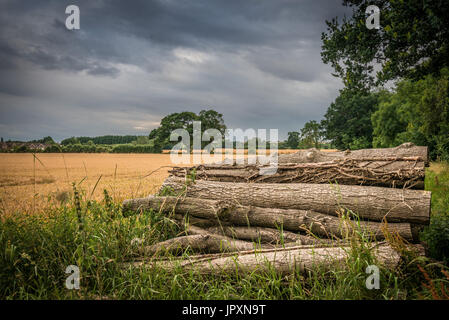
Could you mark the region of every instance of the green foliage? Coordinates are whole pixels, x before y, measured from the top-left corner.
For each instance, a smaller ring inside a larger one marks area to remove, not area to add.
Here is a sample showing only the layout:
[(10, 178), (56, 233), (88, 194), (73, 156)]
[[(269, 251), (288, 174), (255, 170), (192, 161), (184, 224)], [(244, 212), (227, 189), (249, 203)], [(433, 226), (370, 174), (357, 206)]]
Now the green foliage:
[(425, 189), (432, 192), (432, 204), (431, 202), (432, 212), (430, 224), (422, 234), (422, 240), (426, 242), (429, 248), (429, 253), (433, 258), (444, 261), (447, 264), (449, 264), (449, 163), (441, 163), (437, 164), (433, 164), (431, 168), (436, 167), (435, 171), (427, 168), (425, 183)]
[(300, 148), (320, 148), (320, 145), (323, 138), (323, 132), (320, 124), (314, 120), (305, 123), (304, 127), (300, 130), (300, 134), (301, 138), (299, 144)]
[(224, 125), (223, 115), (211, 109), (212, 110), (203, 110), (199, 112), (198, 116), (198, 120), (201, 121), (202, 131), (205, 130), (204, 131), (208, 129), (217, 129), (223, 136), (224, 138), (226, 127), (225, 123)]
[[(219, 113), (213, 110), (202, 110), (198, 115), (192, 112), (188, 112), (174, 113), (167, 116), (162, 119), (158, 128), (151, 131), (149, 135), (149, 138), (154, 140), (154, 146), (162, 150), (163, 149), (170, 149), (179, 141), (170, 141), (170, 134), (177, 129), (184, 129), (189, 133), (190, 139), (190, 147), (193, 148), (193, 121), (201, 121), (201, 133), (203, 134), (206, 129), (217, 129), (222, 134), (223, 140), (225, 135), (226, 126), (224, 123), (222, 114)], [(202, 143), (202, 148), (210, 142), (204, 140)]]
[(373, 131), (373, 145), (376, 147), (390, 147), (398, 145), (404, 142), (411, 141), (418, 145), (425, 145), (429, 146), (431, 159), (439, 158), (442, 160), (449, 160), (449, 69), (443, 69), (439, 77), (428, 75), (424, 79), (417, 81), (406, 80), (399, 82), (395, 93), (386, 94), (381, 101), (377, 111), (373, 113), (372, 117)]
[(78, 144), (80, 143), (78, 138), (74, 137), (70, 137), (70, 138), (65, 139), (61, 141), (61, 145), (66, 146), (64, 145), (69, 145), (69, 144), (71, 145)]
[(138, 136), (136, 140), (136, 143), (139, 145), (145, 145), (150, 144), (150, 141), (148, 137), (146, 136)]
[[(346, 88), (368, 91), (376, 84), (383, 83), (388, 80), (399, 78), (408, 78), (419, 79), (428, 74), (437, 75), (442, 67), (449, 67), (449, 47), (447, 41), (449, 37), (449, 8), (445, 1), (425, 0), (421, 1), (357, 0), (344, 0), (343, 5), (353, 8), (352, 17), (340, 19), (336, 18), (326, 22), (328, 26), (327, 32), (322, 34), (322, 58), (325, 63), (330, 63), (335, 71), (335, 75), (342, 79)], [(375, 5), (379, 7), (381, 13), (380, 18), (381, 28), (370, 30), (366, 28), (365, 22), (367, 17), (365, 10), (368, 5)], [(375, 73), (374, 64), (380, 65), (380, 70)]]
[(26, 144), (19, 146), (14, 149), (13, 152), (22, 153), (24, 153), (31, 152), (29, 148), (28, 148)]
[(78, 143), (76, 144), (72, 144), (64, 145), (57, 147), (58, 148), (53, 147), (48, 150), (46, 148), (45, 152), (53, 152), (74, 153), (106, 153), (111, 151), (109, 150), (111, 150), (109, 146), (100, 146), (93, 144), (82, 144)]
[(429, 226), (422, 234), (422, 240), (426, 242), (429, 248), (429, 252), (430, 256), (443, 262), (449, 265), (449, 210), (448, 213), (440, 213), (432, 215), (431, 221)]
[(366, 93), (346, 89), (342, 89), (340, 94), (336, 99), (329, 107), (321, 123), (326, 138), (329, 139), (334, 146), (339, 149), (347, 149), (370, 148), (372, 139), (372, 130), (371, 115), (376, 109), (378, 101), (384, 94), (384, 92)]
[(431, 167), (426, 169), (425, 189), (432, 192), (431, 207), (432, 205), (432, 214), (445, 214), (449, 213), (449, 163), (445, 162), (439, 163), (433, 163)]
[(55, 142), (52, 137), (48, 136), (38, 140), (33, 140), (29, 142), (36, 143), (51, 144), (55, 144)]
[[(326, 32), (322, 34), (322, 61), (329, 64), (335, 69), (334, 76), (340, 77), (345, 85), (340, 95), (327, 111), (323, 125), (328, 139), (339, 149), (355, 149), (372, 147), (391, 147), (410, 141), (416, 144), (429, 146), (431, 158), (449, 159), (449, 132), (448, 89), (449, 47), (447, 43), (449, 36), (449, 10), (445, 2), (426, 0), (422, 1), (352, 0), (344, 0), (343, 5), (353, 8), (351, 17), (326, 21), (328, 27)], [(368, 5), (375, 5), (379, 7), (381, 28), (369, 30), (365, 24), (367, 16), (365, 10)], [(387, 92), (371, 93), (377, 86), (396, 79), (404, 79), (397, 85), (396, 92)], [(357, 113), (357, 103), (361, 107)], [(376, 64), (381, 67), (374, 70)], [(378, 101), (372, 99), (377, 95)], [(371, 124), (367, 120), (371, 116)]]
[[(28, 215), (23, 213), (13, 214), (1, 218), (0, 227), (0, 299), (40, 299), (77, 298), (79, 293), (89, 298), (115, 292), (116, 281), (124, 284), (127, 272), (120, 269), (120, 263), (130, 259), (137, 251), (132, 239), (142, 239), (142, 245), (147, 245), (173, 237), (178, 231), (175, 226), (158, 213), (150, 211), (125, 217), (120, 206), (105, 198), (106, 205), (95, 201), (88, 201), (83, 197), (84, 193), (79, 192), (77, 203), (73, 202), (67, 206), (55, 207), (42, 214)], [(65, 268), (69, 265), (78, 265), (81, 272), (81, 293), (65, 289)], [(120, 290), (113, 294), (119, 295)], [(82, 214), (82, 224), (80, 219)]]
[(288, 138), (286, 142), (287, 147), (291, 149), (297, 149), (299, 145), (300, 140), (300, 136), (299, 132), (288, 132)]
[(153, 146), (148, 144), (135, 144), (137, 145), (131, 144), (120, 144), (113, 147), (110, 152), (115, 153), (158, 153), (161, 151), (159, 150)]
[(176, 129), (184, 129), (188, 132), (192, 140), (193, 128), (193, 121), (197, 121), (198, 119), (197, 115), (192, 112), (182, 112), (180, 113), (174, 113), (167, 116), (162, 119), (158, 128), (151, 131), (149, 135), (149, 138), (154, 140), (156, 146), (160, 146), (161, 149), (170, 149), (178, 142), (170, 142), (170, 133)]
[(81, 143), (82, 144), (87, 144), (90, 140), (95, 144), (113, 145), (118, 144), (127, 144), (138, 139), (138, 136), (132, 135), (127, 135), (123, 136), (117, 135), (104, 135), (106, 136), (88, 137), (73, 137), (62, 140), (61, 143), (62, 145), (75, 144)]
[(57, 153), (61, 152), (66, 153), (160, 153), (160, 150), (156, 149), (150, 142), (150, 140), (148, 144), (129, 144), (107, 145), (96, 145), (92, 142), (85, 144), (76, 143), (78, 144), (57, 145), (53, 145), (46, 148), (44, 152), (53, 153)]

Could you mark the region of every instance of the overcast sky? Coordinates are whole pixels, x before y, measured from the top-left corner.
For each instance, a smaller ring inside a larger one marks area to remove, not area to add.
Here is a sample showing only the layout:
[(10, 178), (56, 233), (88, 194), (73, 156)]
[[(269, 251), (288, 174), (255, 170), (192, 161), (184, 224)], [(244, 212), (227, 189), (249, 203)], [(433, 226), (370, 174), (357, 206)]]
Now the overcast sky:
[[(158, 125), (161, 118), (173, 112), (190, 111), (196, 112), (211, 108), (223, 114), (227, 128), (279, 129), (280, 138), (285, 138), (288, 131), (299, 131), (308, 120), (320, 120), (342, 86), (341, 81), (331, 75), (332, 69), (320, 61), (321, 34), (326, 28), (325, 20), (348, 13), (340, 1), (312, 0), (156, 0), (121, 1), (94, 0), (82, 1), (42, 1), (0, 0), (0, 135), (6, 139), (28, 140), (50, 135), (56, 140), (72, 136), (92, 136), (110, 134), (146, 134)], [(80, 11), (81, 30), (67, 30), (65, 8), (71, 4), (79, 5)]]

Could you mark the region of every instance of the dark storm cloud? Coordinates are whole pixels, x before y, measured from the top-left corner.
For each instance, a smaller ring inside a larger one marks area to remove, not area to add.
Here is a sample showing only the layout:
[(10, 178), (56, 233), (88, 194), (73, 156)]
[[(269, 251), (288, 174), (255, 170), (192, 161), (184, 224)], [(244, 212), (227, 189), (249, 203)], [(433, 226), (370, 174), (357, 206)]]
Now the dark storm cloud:
[[(58, 138), (80, 134), (88, 130), (96, 134), (105, 134), (113, 132), (136, 132), (142, 128), (151, 129), (166, 114), (185, 110), (198, 111), (207, 107), (213, 107), (223, 113), (228, 126), (280, 128), (283, 133), (300, 128), (305, 121), (320, 118), (337, 93), (340, 84), (329, 76), (330, 69), (320, 61), (320, 35), (325, 29), (325, 19), (343, 15), (344, 11), (340, 1), (246, 0), (198, 0), (184, 1), (164, 0), (108, 1), (104, 0), (76, 1), (15, 1), (3, 1), (0, 5), (0, 113), (0, 133), (5, 136), (11, 136), (10, 132), (21, 132), (19, 139), (51, 134)], [(79, 5), (81, 13), (81, 30), (70, 31), (65, 28), (65, 7), (69, 4)], [(63, 117), (68, 114), (80, 115), (78, 124)], [(101, 114), (101, 127), (89, 114)], [(51, 122), (67, 123), (66, 127), (52, 126)], [(51, 109), (65, 109), (64, 113), (54, 112), (50, 117)], [(36, 116), (27, 118), (30, 108)]]
[(80, 35), (67, 30), (63, 21), (65, 4), (60, 1), (19, 1), (7, 2), (1, 13), (2, 23), (1, 42), (5, 43), (16, 44), (16, 53), (23, 51), (21, 56), (45, 68), (55, 68), (79, 70), (90, 69), (87, 59), (102, 59), (107, 61), (128, 63), (139, 62), (139, 53), (133, 56), (120, 48), (121, 44), (117, 42), (116, 35), (135, 37), (146, 40), (153, 45), (160, 45), (168, 49), (175, 47), (212, 48), (235, 50), (244, 47), (263, 46), (261, 47), (284, 49), (309, 46), (308, 42), (319, 43), (320, 32), (323, 31), (324, 19), (341, 13), (341, 5), (337, 2), (330, 5), (328, 1), (284, 1), (238, 0), (150, 1), (146, 0), (126, 1), (78, 1), (82, 14), (82, 31)]

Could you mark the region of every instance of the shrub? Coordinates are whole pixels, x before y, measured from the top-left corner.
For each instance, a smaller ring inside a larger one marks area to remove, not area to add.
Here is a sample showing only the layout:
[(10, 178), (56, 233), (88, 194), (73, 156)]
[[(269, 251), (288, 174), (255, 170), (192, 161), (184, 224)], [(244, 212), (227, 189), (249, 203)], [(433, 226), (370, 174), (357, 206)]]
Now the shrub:
[(111, 151), (113, 153), (158, 153), (155, 147), (154, 147), (150, 145), (141, 145), (125, 144), (121, 144), (113, 147)]
[(449, 262), (449, 213), (439, 213), (433, 215), (431, 219), (430, 225), (424, 230), (422, 236), (422, 240), (426, 242), (429, 247), (429, 253), (433, 258), (444, 261), (447, 265)]
[(423, 232), (421, 239), (427, 243), (431, 256), (436, 259), (445, 261), (447, 264), (449, 261), (449, 164), (442, 162), (444, 163), (436, 163), (432, 164), (434, 169), (430, 168), (426, 173), (425, 188), (432, 192), (432, 212), (430, 224)]

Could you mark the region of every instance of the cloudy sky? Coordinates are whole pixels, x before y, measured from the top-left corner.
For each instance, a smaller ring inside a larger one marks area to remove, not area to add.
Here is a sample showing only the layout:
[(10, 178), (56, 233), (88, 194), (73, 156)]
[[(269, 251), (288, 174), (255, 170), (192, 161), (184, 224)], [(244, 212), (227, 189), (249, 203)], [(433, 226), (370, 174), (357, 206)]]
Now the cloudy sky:
[[(144, 0), (129, 1), (97, 0), (80, 1), (0, 0), (0, 135), (6, 139), (35, 139), (49, 135), (58, 140), (72, 136), (92, 136), (108, 134), (146, 134), (158, 125), (161, 118), (173, 112), (189, 111), (198, 112), (203, 109), (214, 109), (223, 114), (228, 128), (278, 128), (281, 138), (285, 138), (288, 131), (298, 131), (308, 120), (320, 120), (342, 86), (341, 81), (331, 75), (332, 68), (322, 63), (320, 55), (321, 34), (326, 28), (325, 20), (348, 13), (340, 1), (316, 0)], [(72, 3), (80, 7), (80, 30), (67, 31), (65, 8)]]

